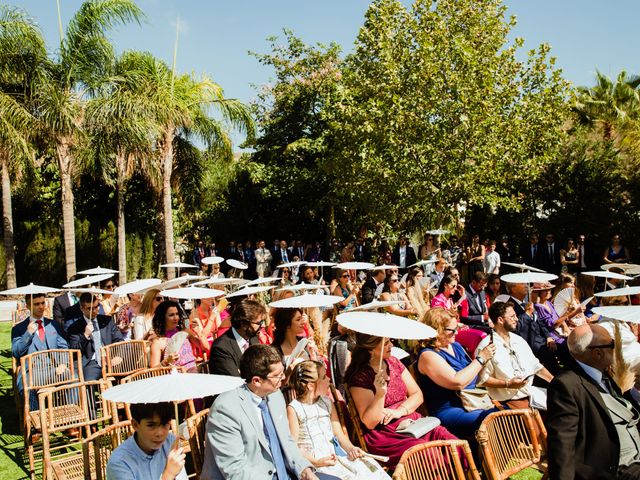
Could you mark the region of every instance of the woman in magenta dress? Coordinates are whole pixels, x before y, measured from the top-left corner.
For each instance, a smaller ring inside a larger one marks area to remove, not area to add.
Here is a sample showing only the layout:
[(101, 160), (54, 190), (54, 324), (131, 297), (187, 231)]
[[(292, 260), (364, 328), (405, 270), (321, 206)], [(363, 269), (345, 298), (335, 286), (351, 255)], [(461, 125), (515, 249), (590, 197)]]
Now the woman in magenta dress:
[(422, 392), (411, 375), (400, 361), (391, 356), (391, 343), (387, 341), (384, 347), (382, 368), (378, 371), (380, 363), (380, 345), (383, 340), (379, 337), (356, 333), (356, 346), (352, 354), (352, 360), (345, 374), (345, 383), (347, 384), (364, 429), (364, 436), (367, 448), (371, 453), (390, 457), (388, 467), (395, 467), (405, 450), (415, 445), (430, 441), (456, 439), (445, 427), (438, 426), (420, 438), (416, 438), (396, 432), (397, 427), (407, 420), (415, 420), (422, 417), (416, 410), (423, 402)]

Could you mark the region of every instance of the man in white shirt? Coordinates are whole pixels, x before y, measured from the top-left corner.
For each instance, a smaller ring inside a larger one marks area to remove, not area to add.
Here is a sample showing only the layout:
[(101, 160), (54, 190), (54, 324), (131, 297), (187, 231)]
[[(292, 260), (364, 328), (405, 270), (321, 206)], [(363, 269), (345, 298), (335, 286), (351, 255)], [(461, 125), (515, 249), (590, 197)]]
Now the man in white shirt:
[(549, 382), (554, 378), (532, 352), (531, 348), (522, 337), (514, 333), (518, 320), (512, 303), (496, 302), (489, 308), (489, 316), (494, 325), (493, 332), (482, 340), (476, 350), (476, 355), (492, 341), (496, 347), (495, 355), (485, 365), (478, 377), (478, 384), (486, 387), (492, 399), (499, 401), (510, 408), (529, 408), (530, 388), (534, 374)]
[(488, 247), (488, 252), (486, 253), (484, 261), (483, 260), (485, 272), (487, 275), (492, 274), (499, 274), (500, 266), (501, 263), (500, 256), (496, 251), (496, 240), (490, 240)]

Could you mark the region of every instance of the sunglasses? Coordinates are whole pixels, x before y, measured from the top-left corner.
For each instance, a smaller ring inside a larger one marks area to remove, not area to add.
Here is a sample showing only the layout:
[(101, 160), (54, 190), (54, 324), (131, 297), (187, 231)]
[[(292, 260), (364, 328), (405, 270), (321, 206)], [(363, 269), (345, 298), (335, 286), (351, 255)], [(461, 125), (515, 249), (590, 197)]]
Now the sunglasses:
[(113, 284), (108, 284), (110, 285), (105, 285), (106, 290), (107, 289), (110, 289), (115, 288), (115, 285)]
[(393, 283), (399, 282), (399, 280), (397, 279), (391, 279), (390, 282)]
[(153, 299), (156, 301), (161, 302), (163, 299), (163, 297), (159, 296), (158, 296)]
[(349, 277), (349, 274), (344, 274), (339, 277), (341, 278), (345, 278)]
[(610, 343), (602, 345), (597, 345), (589, 346), (586, 348), (591, 349), (614, 349), (615, 347), (615, 341), (613, 338)]

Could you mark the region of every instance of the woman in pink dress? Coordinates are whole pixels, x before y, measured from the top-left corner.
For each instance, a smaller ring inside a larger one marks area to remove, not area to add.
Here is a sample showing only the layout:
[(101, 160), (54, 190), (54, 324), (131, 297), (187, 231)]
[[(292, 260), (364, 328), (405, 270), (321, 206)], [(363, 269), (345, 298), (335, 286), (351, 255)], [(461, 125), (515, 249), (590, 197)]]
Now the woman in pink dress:
[(415, 445), (430, 441), (456, 439), (445, 427), (438, 426), (420, 438), (416, 438), (396, 432), (397, 428), (408, 420), (415, 420), (422, 417), (416, 410), (423, 402), (423, 396), (419, 387), (409, 372), (399, 360), (391, 356), (391, 343), (386, 340), (382, 358), (382, 367), (379, 371), (382, 338), (364, 334), (356, 333), (356, 346), (352, 354), (352, 360), (345, 374), (345, 382), (349, 389), (364, 428), (364, 436), (367, 448), (371, 453), (390, 457), (387, 465), (392, 468), (397, 464), (405, 450)]
[[(431, 301), (431, 308), (438, 307), (449, 309), (456, 309), (464, 302), (466, 302), (465, 288), (458, 284), (458, 278), (448, 275), (442, 279), (437, 293)], [(453, 298), (452, 298), (456, 291), (460, 293), (460, 296), (459, 300), (454, 302)]]

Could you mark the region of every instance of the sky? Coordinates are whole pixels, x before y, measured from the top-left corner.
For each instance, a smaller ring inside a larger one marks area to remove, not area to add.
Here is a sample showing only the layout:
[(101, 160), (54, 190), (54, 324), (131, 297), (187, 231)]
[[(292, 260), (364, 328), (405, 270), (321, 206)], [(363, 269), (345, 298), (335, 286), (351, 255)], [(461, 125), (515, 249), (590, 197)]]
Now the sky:
[[(178, 72), (208, 73), (224, 90), (226, 96), (248, 102), (254, 98), (257, 85), (268, 83), (273, 73), (266, 67), (261, 66), (249, 51), (268, 53), (267, 37), (282, 34), (283, 27), (290, 30), (308, 44), (338, 42), (346, 53), (351, 50), (370, 0), (137, 0), (138, 4), (148, 17), (142, 25), (132, 25), (114, 30), (110, 36), (118, 51), (130, 49), (147, 50), (171, 65), (177, 24), (180, 28), (177, 62)], [(600, 0), (505, 0), (509, 15), (516, 15), (518, 23), (511, 35), (525, 38), (525, 49), (534, 48), (541, 43), (549, 43), (565, 78), (577, 85), (592, 85), (596, 69), (614, 78), (621, 69), (640, 75), (640, 56), (634, 34), (640, 14), (640, 0), (624, 0), (608, 2)], [(25, 9), (39, 24), (52, 51), (59, 42), (56, 0), (5, 0), (5, 2)], [(63, 27), (81, 4), (81, 0), (60, 0)], [(407, 6), (412, 1), (402, 0)]]

